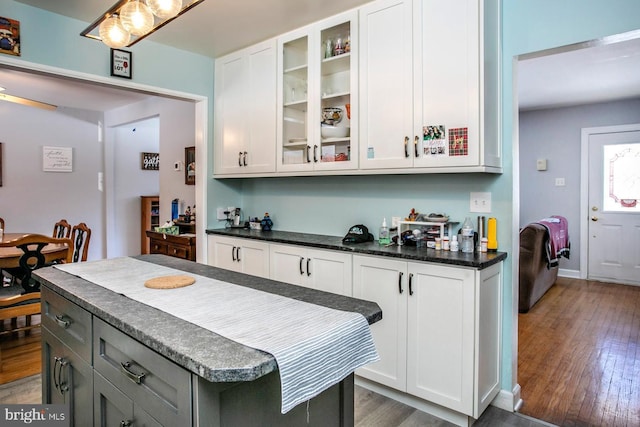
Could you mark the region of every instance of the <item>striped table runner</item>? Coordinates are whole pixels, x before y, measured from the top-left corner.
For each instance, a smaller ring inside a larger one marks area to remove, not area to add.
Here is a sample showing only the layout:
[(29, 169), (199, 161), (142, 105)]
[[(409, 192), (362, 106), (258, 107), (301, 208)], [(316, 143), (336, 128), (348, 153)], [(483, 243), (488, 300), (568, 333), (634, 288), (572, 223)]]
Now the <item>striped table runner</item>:
[[(56, 265), (56, 268), (202, 327), (247, 346), (267, 352), (273, 355), (278, 364), (282, 391), (282, 414), (286, 413), (298, 404), (307, 401), (343, 379), (356, 369), (379, 359), (377, 354), (367, 321), (362, 315), (328, 308), (189, 273), (127, 257), (88, 262)], [(158, 276), (187, 274), (197, 279), (193, 285), (177, 289), (163, 290), (145, 288), (144, 281)]]

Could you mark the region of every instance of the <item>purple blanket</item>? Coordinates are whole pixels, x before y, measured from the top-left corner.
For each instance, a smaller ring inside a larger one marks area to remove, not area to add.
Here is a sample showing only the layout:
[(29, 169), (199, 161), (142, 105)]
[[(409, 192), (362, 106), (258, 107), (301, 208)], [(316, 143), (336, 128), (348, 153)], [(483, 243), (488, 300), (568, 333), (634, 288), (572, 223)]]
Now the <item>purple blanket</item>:
[(547, 257), (547, 264), (548, 268), (555, 267), (559, 264), (558, 257), (563, 256), (569, 260), (570, 252), (570, 244), (568, 232), (568, 223), (565, 217), (554, 215), (548, 218), (544, 218), (537, 222), (546, 228), (548, 233), (548, 238), (546, 247)]

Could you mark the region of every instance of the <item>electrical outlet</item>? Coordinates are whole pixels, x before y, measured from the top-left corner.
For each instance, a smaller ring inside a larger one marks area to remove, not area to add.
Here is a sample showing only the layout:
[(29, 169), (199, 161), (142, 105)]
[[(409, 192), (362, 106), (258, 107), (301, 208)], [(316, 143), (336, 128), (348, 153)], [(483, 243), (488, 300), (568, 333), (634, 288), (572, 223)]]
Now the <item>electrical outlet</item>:
[(227, 219), (227, 215), (224, 213), (226, 210), (226, 208), (217, 208), (217, 220), (225, 220)]
[(491, 212), (491, 192), (470, 192), (470, 212), (487, 213)]
[(394, 228), (398, 226), (398, 222), (401, 221), (401, 217), (392, 217), (392, 220), (391, 227)]

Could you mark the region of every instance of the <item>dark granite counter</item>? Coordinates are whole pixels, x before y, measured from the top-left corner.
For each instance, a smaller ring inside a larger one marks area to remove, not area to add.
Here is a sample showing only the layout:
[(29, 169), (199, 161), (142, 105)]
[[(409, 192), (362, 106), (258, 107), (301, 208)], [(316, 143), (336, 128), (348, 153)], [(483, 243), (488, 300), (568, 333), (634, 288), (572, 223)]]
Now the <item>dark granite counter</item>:
[[(41, 284), (98, 317), (177, 364), (211, 382), (229, 382), (252, 381), (278, 369), (273, 355), (240, 344), (205, 329), (65, 272), (49, 267), (34, 271), (33, 275)], [(134, 258), (160, 265), (283, 296), (340, 310), (361, 313), (371, 324), (383, 318), (380, 307), (375, 303), (301, 287), (234, 272), (163, 255), (142, 255)]]
[(503, 252), (466, 254), (461, 252), (454, 252), (407, 246), (383, 246), (375, 242), (352, 244), (342, 243), (342, 237), (282, 231), (274, 231), (264, 232), (255, 230), (239, 229), (208, 229), (205, 233), (220, 235), (253, 239), (276, 243), (291, 244), (333, 250), (343, 251), (357, 254), (383, 256), (417, 261), (430, 262), (483, 269), (506, 259), (507, 253)]

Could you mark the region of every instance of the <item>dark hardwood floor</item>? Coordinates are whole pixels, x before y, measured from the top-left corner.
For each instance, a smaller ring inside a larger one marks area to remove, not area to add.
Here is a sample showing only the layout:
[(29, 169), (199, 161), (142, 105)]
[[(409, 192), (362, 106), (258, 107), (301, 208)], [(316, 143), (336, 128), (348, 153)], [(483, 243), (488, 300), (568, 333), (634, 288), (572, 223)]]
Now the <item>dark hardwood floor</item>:
[(524, 403), (521, 413), (561, 426), (640, 426), (640, 287), (564, 278), (559, 278), (557, 282), (527, 314), (519, 314), (519, 345), (518, 378)]

